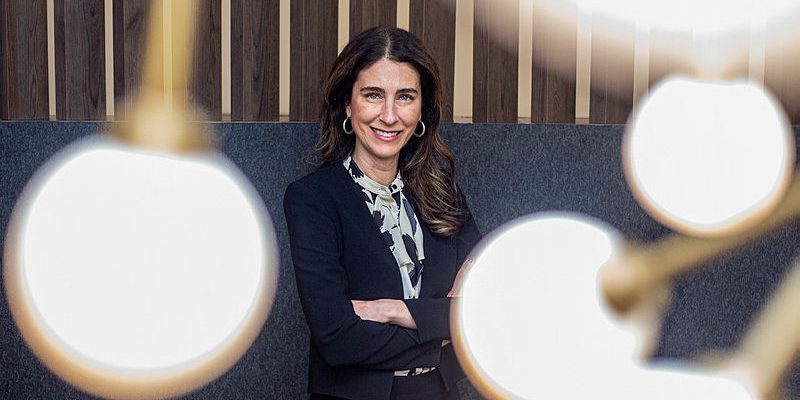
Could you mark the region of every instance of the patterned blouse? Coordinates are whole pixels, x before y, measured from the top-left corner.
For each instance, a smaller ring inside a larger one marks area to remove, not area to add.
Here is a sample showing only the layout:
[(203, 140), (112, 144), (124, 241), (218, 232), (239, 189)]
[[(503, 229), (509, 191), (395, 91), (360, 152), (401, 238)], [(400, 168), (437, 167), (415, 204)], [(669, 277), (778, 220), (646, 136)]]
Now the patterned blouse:
[(404, 185), (399, 170), (396, 178), (388, 187), (374, 181), (364, 174), (349, 155), (343, 162), (343, 166), (347, 169), (354, 180), (361, 188), (363, 199), (381, 233), (383, 238), (397, 262), (399, 268), (405, 299), (411, 299), (418, 298), (421, 289), (424, 255), (423, 236), (416, 216), (411, 204), (402, 192)]

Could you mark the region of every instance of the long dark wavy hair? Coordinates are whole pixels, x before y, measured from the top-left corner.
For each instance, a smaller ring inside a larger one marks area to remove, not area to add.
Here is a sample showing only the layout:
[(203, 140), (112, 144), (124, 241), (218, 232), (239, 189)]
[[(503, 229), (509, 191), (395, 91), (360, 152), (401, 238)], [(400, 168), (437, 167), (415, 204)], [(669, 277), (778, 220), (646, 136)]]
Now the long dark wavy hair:
[(405, 184), (415, 200), (417, 214), (430, 228), (432, 232), (440, 236), (449, 236), (459, 231), (470, 215), (465, 203), (458, 189), (453, 155), (441, 138), (438, 131), (440, 122), (442, 105), (441, 82), (438, 68), (433, 58), (419, 39), (405, 30), (394, 28), (375, 27), (364, 31), (350, 41), (337, 58), (325, 84), (323, 111), (320, 135), (312, 151), (319, 167), (340, 162), (353, 151), (355, 144), (355, 135), (345, 135), (342, 125), (346, 117), (346, 107), (351, 101), (352, 88), (360, 71), (382, 59), (411, 64), (419, 74), (422, 93), (422, 119), (427, 129), (422, 137), (413, 136), (400, 152), (399, 168)]

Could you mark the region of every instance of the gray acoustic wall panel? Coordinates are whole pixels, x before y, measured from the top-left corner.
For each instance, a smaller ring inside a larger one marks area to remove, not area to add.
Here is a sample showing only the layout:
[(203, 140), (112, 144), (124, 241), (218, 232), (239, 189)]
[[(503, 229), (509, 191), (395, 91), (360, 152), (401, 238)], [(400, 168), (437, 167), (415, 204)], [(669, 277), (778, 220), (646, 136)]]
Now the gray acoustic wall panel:
[[(580, 212), (602, 219), (635, 241), (650, 242), (667, 235), (670, 231), (650, 218), (634, 200), (622, 174), (620, 151), (623, 126), (603, 125), (444, 124), (441, 132), (456, 156), (459, 181), (480, 227), (485, 234), (516, 217), (539, 211), (562, 210)], [(265, 328), (245, 355), (227, 374), (186, 398), (195, 399), (305, 399), (308, 331), (297, 298), (282, 207), (283, 192), (288, 183), (313, 170), (305, 153), (314, 142), (319, 126), (314, 123), (213, 123), (205, 126), (218, 132), (221, 149), (237, 164), (257, 189), (272, 216), (281, 250), (281, 265), (277, 298)], [(709, 264), (703, 269), (679, 280), (665, 318), (656, 358), (687, 358), (736, 346), (796, 255), (800, 238), (800, 229), (790, 225)], [(3, 230), (2, 243), (10, 212), (25, 183), (47, 158), (77, 138), (102, 130), (104, 126), (94, 122), (0, 122), (0, 226)], [(21, 340), (3, 295), (0, 304), (0, 399), (78, 399), (91, 398), (60, 381), (39, 362)], [(794, 399), (800, 396), (800, 370), (794, 369), (786, 382)], [(461, 388), (466, 400), (481, 397), (466, 383)]]

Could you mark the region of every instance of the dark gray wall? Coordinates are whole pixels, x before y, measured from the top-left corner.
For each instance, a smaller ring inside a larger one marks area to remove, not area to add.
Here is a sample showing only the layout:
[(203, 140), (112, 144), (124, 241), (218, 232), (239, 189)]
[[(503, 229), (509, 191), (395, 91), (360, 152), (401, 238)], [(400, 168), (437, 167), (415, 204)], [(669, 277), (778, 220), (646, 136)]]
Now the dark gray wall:
[[(586, 125), (447, 124), (442, 133), (456, 155), (460, 183), (484, 234), (513, 218), (537, 211), (554, 210), (578, 211), (604, 220), (632, 239), (645, 242), (654, 240), (670, 232), (647, 216), (635, 202), (626, 185), (620, 166), (621, 126)], [(186, 398), (199, 399), (305, 399), (307, 329), (300, 310), (288, 251), (286, 230), (281, 200), (286, 184), (313, 170), (304, 160), (303, 153), (313, 142), (319, 126), (308, 123), (220, 123), (207, 126), (218, 130), (222, 149), (252, 181), (271, 213), (282, 252), (278, 294), (265, 329), (239, 363), (223, 377)], [(796, 256), (800, 230), (793, 226), (781, 230), (748, 247), (731, 254), (677, 283), (674, 299), (666, 315), (657, 354), (660, 358), (683, 358), (736, 345), (756, 312), (762, 307), (792, 259)], [(10, 212), (26, 181), (47, 158), (73, 140), (102, 129), (101, 124), (80, 122), (0, 122), (0, 224), (3, 228), (2, 242)], [(69, 387), (44, 368), (21, 341), (3, 296), (0, 302), (0, 399), (79, 399), (91, 397)], [(796, 367), (787, 384), (794, 394), (800, 395), (800, 372)], [(466, 398), (479, 398), (466, 383), (462, 388)]]

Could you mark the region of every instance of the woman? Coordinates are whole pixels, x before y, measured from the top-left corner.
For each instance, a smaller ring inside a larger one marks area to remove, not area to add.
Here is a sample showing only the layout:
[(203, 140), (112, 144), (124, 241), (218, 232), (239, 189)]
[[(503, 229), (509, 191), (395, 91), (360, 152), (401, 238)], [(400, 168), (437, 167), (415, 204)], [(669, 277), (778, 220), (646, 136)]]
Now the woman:
[(355, 37), (339, 55), (326, 83), (324, 111), (320, 136), (314, 150), (321, 166), (317, 171), (291, 184), (286, 190), (284, 204), (299, 294), (310, 331), (309, 391), (312, 399), (458, 399), (456, 381), (463, 377), (449, 342), (449, 293), (461, 264), (481, 236), (461, 194), (457, 189), (453, 158), (438, 134), (441, 105), (441, 83), (435, 62), (418, 39), (402, 29), (372, 28)]

